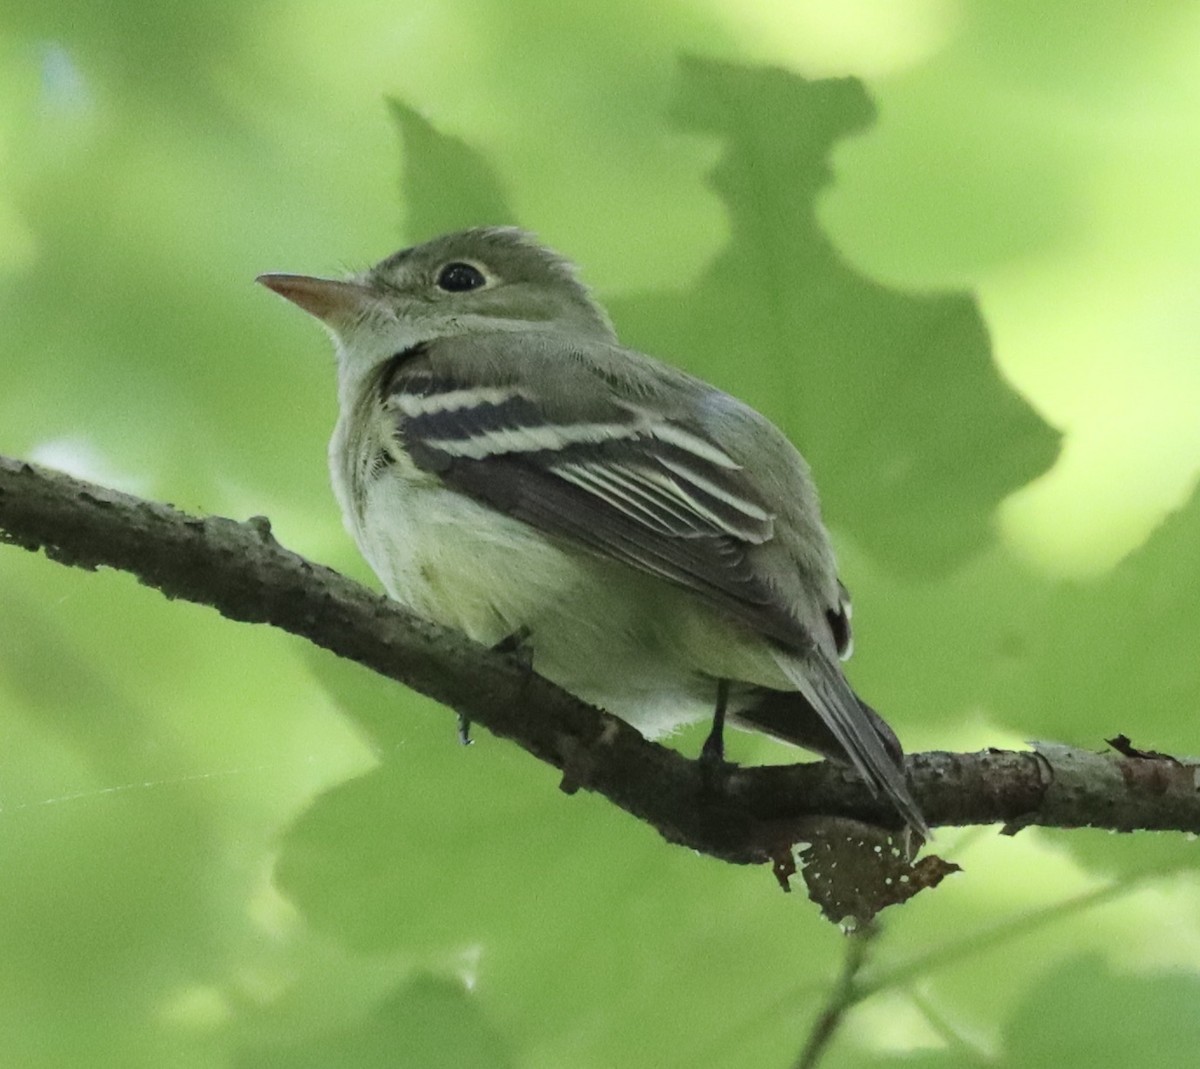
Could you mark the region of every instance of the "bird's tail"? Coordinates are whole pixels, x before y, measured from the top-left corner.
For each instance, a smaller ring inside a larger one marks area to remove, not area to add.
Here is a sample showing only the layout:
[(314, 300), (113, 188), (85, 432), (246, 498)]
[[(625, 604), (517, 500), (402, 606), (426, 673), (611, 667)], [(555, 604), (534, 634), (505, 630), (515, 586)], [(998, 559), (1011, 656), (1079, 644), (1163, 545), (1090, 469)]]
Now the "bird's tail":
[(896, 736), (878, 714), (856, 696), (838, 667), (817, 648), (800, 655), (780, 649), (774, 653), (776, 662), (799, 693), (790, 697), (802, 697), (817, 717), (808, 710), (782, 704), (787, 700), (782, 693), (739, 712), (737, 718), (776, 736), (836, 758), (848, 759), (873, 793), (887, 797), (907, 824), (925, 839), (929, 838), (929, 828), (907, 785), (903, 772), (903, 755)]

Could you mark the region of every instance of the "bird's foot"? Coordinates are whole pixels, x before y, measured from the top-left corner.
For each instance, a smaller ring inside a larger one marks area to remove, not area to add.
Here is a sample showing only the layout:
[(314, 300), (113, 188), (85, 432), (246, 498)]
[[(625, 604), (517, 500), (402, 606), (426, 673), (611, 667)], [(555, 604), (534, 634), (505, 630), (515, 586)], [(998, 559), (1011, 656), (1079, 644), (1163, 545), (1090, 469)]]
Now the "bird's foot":
[(499, 641), (492, 647), (493, 651), (511, 657), (522, 667), (528, 671), (532, 671), (533, 657), (533, 651), (530, 639), (532, 632), (528, 626), (522, 626), (517, 630)]

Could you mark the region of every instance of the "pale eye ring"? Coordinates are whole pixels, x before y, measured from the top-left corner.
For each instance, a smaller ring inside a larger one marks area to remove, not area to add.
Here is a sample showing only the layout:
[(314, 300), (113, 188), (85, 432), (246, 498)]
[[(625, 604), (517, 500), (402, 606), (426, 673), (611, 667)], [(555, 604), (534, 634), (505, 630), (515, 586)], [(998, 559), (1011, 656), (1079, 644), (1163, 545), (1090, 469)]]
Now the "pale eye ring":
[(479, 269), (471, 264), (458, 261), (454, 261), (443, 266), (438, 273), (436, 280), (436, 285), (445, 292), (464, 292), (481, 288), (486, 285), (487, 279)]

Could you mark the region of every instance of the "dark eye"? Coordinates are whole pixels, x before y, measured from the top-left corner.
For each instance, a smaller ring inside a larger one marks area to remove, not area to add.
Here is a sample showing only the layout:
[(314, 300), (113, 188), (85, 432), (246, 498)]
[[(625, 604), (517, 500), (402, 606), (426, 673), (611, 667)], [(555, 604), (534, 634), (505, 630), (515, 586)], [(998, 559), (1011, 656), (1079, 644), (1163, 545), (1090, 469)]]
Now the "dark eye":
[(444, 266), (440, 271), (437, 277), (436, 283), (439, 288), (448, 292), (462, 292), (480, 288), (486, 284), (485, 276), (473, 265), (461, 262), (453, 262)]

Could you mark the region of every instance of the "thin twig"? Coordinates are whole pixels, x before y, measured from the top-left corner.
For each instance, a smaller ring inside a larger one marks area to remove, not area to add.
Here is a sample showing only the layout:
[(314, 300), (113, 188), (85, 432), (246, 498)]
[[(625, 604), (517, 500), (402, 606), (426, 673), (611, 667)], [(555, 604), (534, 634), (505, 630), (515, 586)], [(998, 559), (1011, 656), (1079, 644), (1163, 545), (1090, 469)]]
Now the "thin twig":
[(987, 1066), (995, 1064), (997, 1060), (979, 1045), (970, 1041), (926, 998), (914, 991), (909, 991), (909, 997), (914, 1005), (921, 1013), (930, 1027), (943, 1042), (947, 1053), (956, 1059), (959, 1066)]
[(847, 933), (843, 963), (839, 977), (830, 991), (824, 1007), (814, 1023), (808, 1039), (795, 1064), (795, 1069), (815, 1069), (832, 1041), (848, 1013), (862, 998), (856, 980), (866, 961), (871, 945), (881, 932), (877, 921)]
[(1141, 872), (1135, 877), (1126, 876), (1105, 885), (1027, 913), (1001, 921), (992, 926), (933, 948), (890, 967), (874, 971), (870, 977), (859, 985), (859, 997), (864, 999), (885, 990), (902, 988), (914, 980), (965, 960), (976, 958), (994, 947), (1007, 945), (1013, 940), (1030, 934), (1044, 927), (1129, 893), (1148, 880), (1176, 871), (1179, 866), (1164, 866), (1153, 870)]

